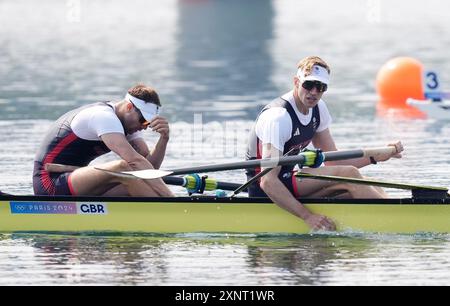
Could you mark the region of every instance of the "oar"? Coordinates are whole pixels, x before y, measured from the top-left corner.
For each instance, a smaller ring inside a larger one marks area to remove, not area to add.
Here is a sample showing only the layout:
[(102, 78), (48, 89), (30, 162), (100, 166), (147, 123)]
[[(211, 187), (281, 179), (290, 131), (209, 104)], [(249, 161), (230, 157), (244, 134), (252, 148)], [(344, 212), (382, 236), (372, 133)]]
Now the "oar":
[(184, 187), (191, 193), (203, 193), (206, 189), (206, 191), (219, 190), (234, 190), (240, 186), (240, 184), (218, 181), (212, 178), (202, 177), (196, 174), (191, 174), (183, 177), (169, 176), (162, 178), (165, 183), (171, 185), (175, 185)]
[[(236, 196), (241, 192), (244, 190), (253, 183), (270, 172), (273, 168), (266, 168), (251, 178), (246, 182), (234, 190), (233, 194), (229, 197), (232, 198)], [(288, 156), (297, 148), (292, 148), (292, 149), (285, 153), (283, 156)]]
[[(170, 170), (162, 170), (150, 169), (134, 171), (128, 171), (118, 172), (95, 167), (96, 170), (104, 171), (116, 176), (139, 179), (155, 179), (170, 175), (181, 175), (193, 173), (198, 173), (222, 171), (241, 169), (262, 167), (265, 168), (273, 168), (279, 166), (299, 164), (305, 166), (311, 166), (315, 164), (317, 153), (312, 151), (308, 152), (303, 152), (295, 156), (289, 156), (271, 159), (250, 160), (239, 162), (210, 165), (182, 168)], [(335, 151), (320, 153), (323, 154), (323, 161), (332, 161), (350, 159), (364, 157), (375, 157), (389, 153), (395, 153), (396, 151), (395, 146), (388, 146), (388, 147), (369, 149), (363, 149), (340, 151)]]
[(402, 183), (390, 182), (383, 181), (370, 179), (363, 179), (344, 177), (336, 176), (320, 175), (298, 172), (295, 175), (295, 176), (308, 179), (312, 179), (341, 182), (357, 184), (366, 185), (376, 186), (388, 188), (408, 190), (413, 190), (413, 197), (420, 197), (421, 195), (438, 197), (447, 198), (448, 196), (448, 188), (442, 187), (433, 186), (415, 185)]
[(257, 180), (271, 171), (274, 168), (266, 168), (254, 176), (246, 182), (234, 190), (232, 195), (229, 197), (232, 198), (236, 196)]

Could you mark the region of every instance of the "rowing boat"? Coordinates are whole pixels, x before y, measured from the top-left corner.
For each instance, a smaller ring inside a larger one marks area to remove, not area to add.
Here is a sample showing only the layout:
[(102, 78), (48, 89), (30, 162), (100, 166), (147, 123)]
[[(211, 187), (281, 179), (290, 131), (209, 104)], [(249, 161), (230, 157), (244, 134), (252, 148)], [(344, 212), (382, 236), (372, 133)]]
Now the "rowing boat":
[[(310, 232), (308, 226), (301, 220), (280, 208), (267, 199), (259, 198), (219, 198), (211, 196), (202, 196), (163, 198), (50, 197), (46, 196), (17, 196), (0, 194), (0, 232), (34, 231), (45, 232), (126, 232), (169, 233), (286, 233), (305, 234)], [(306, 199), (302, 201), (311, 211), (329, 216), (335, 221), (338, 231), (353, 231), (393, 233), (408, 233), (427, 232), (450, 233), (450, 199), (434, 198), (422, 199), (404, 198), (376, 200), (366, 199)]]
[[(209, 233), (272, 233), (305, 234), (311, 232), (306, 223), (265, 198), (235, 197), (237, 189), (242, 189), (244, 185), (216, 181), (205, 176), (201, 177), (194, 173), (183, 178), (168, 176), (191, 173), (195, 171), (208, 172), (264, 166), (270, 168), (289, 163), (300, 163), (304, 166), (318, 166), (323, 161), (327, 161), (371, 156), (394, 151), (395, 147), (329, 152), (311, 151), (303, 152), (296, 156), (286, 156), (271, 160), (259, 160), (175, 169), (164, 171), (151, 169), (140, 171), (118, 172), (102, 169), (98, 169), (119, 176), (124, 176), (131, 179), (152, 179), (161, 177), (168, 183), (186, 187), (191, 197), (152, 198), (148, 197), (107, 197), (36, 196), (0, 194), (0, 232), (34, 231), (43, 232), (113, 232), (182, 233), (204, 232)], [(412, 190), (411, 198), (392, 199), (299, 199), (313, 213), (325, 215), (333, 219), (339, 231), (353, 231), (399, 233), (433, 232), (450, 233), (450, 200), (447, 188), (440, 187), (393, 183), (382, 181), (296, 173), (304, 179), (317, 179)], [(231, 197), (204, 196), (191, 195), (219, 188), (235, 191)]]

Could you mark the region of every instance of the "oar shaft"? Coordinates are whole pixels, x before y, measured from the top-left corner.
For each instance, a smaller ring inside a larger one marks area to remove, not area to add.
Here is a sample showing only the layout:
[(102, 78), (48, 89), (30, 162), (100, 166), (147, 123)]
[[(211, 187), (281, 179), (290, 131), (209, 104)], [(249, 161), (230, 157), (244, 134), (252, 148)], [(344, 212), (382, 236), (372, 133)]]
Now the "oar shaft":
[(215, 165), (198, 166), (196, 167), (182, 168), (171, 170), (173, 175), (181, 175), (193, 173), (224, 171), (240, 169), (252, 168), (263, 167), (268, 167), (273, 168), (279, 166), (296, 164), (298, 163), (303, 164), (306, 160), (305, 156), (301, 155), (292, 156), (282, 157), (278, 159), (258, 159), (246, 161), (231, 163), (227, 163)]
[(349, 159), (360, 158), (365, 156), (364, 150), (360, 149), (356, 149), (358, 150), (335, 151), (325, 152), (323, 153), (324, 157), (324, 161), (333, 161)]
[[(270, 172), (273, 168), (266, 168), (260, 172), (253, 177), (248, 180), (248, 181), (237, 188), (230, 197), (234, 197), (244, 190), (253, 183)], [(283, 156), (289, 156), (295, 149), (296, 148), (292, 148), (292, 149), (285, 153)]]
[[(167, 176), (162, 178), (165, 183), (170, 185), (181, 186), (186, 187), (187, 182), (185, 178), (181, 177), (171, 176)], [(225, 182), (220, 181), (216, 181), (213, 179), (208, 178), (207, 180), (214, 181), (215, 181), (215, 185), (216, 185), (214, 189), (230, 190), (234, 190), (240, 186), (240, 184)], [(214, 190), (208, 188), (204, 190)]]
[[(363, 149), (355, 150), (327, 152), (323, 153), (324, 155), (324, 161), (332, 161), (337, 160), (357, 158), (364, 157), (376, 157), (387, 152), (390, 153), (396, 148), (394, 147), (389, 147), (385, 148), (379, 148), (369, 149), (361, 150)], [(266, 174), (274, 168), (266, 168), (248, 181), (235, 190), (232, 197), (238, 194), (245, 189), (251, 184), (258, 179)], [(287, 157), (287, 154), (283, 155)]]
[[(100, 168), (96, 168), (96, 169), (107, 172), (113, 175), (139, 179), (155, 179), (171, 175), (180, 175), (209, 172), (224, 171), (240, 169), (263, 168), (274, 168), (279, 166), (292, 165), (298, 164), (304, 166), (316, 167), (318, 162), (317, 156), (317, 152), (307, 151), (295, 156), (284, 156), (279, 158), (259, 159), (230, 163), (219, 164), (182, 168), (171, 170), (148, 169), (135, 171), (113, 171)], [(367, 156), (378, 156), (377, 154), (384, 155), (385, 160), (391, 156), (385, 157), (387, 152), (394, 153), (396, 152), (394, 147), (366, 150), (356, 150), (340, 151), (320, 153), (322, 154), (323, 160), (320, 156), (319, 162), (324, 161), (330, 161), (357, 158)]]
[(171, 185), (180, 186), (184, 186), (186, 184), (186, 180), (184, 178), (180, 177), (171, 176), (167, 176), (162, 178), (165, 183)]
[(234, 190), (233, 195), (232, 193), (231, 197), (235, 197), (237, 195), (241, 192), (247, 189), (248, 187), (249, 186), (263, 176), (264, 176), (274, 168), (266, 168), (246, 182)]
[(450, 196), (448, 192), (448, 188), (443, 187), (429, 186), (414, 185), (401, 183), (396, 183), (380, 181), (365, 179), (360, 179), (343, 177), (333, 176), (315, 175), (311, 174), (298, 172), (295, 176), (310, 179), (317, 179), (322, 180), (342, 182), (356, 184), (368, 185), (389, 188), (411, 190), (412, 192), (412, 198), (434, 198), (445, 199), (450, 198)]
[(238, 188), (241, 184), (232, 183), (219, 181), (218, 180), (216, 189), (228, 190), (232, 191)]
[(445, 187), (429, 186), (415, 185), (409, 184), (388, 182), (369, 179), (364, 179), (344, 177), (337, 176), (319, 175), (299, 172), (295, 176), (310, 179), (323, 180), (330, 181), (334, 181), (348, 183), (366, 185), (377, 186), (381, 187), (398, 189), (411, 190), (415, 189), (430, 190), (447, 192), (449, 190)]
[[(284, 156), (279, 158), (259, 159), (238, 162), (213, 165), (198, 166), (194, 167), (182, 168), (171, 170), (173, 175), (181, 175), (193, 173), (212, 172), (261, 167), (264, 168), (274, 168), (279, 166), (300, 164), (305, 165), (315, 153), (308, 152), (293, 156)], [(386, 152), (395, 152), (395, 147), (390, 146), (381, 148), (338, 151), (324, 152), (324, 161), (331, 161), (349, 159), (372, 156), (376, 158), (377, 156), (386, 154)]]

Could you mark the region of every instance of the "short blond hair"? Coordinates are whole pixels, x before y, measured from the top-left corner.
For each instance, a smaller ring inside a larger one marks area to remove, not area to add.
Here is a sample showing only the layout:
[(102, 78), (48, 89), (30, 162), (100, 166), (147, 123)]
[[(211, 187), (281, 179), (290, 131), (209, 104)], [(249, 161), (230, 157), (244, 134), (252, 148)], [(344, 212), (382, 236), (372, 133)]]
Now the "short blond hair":
[(137, 85), (129, 89), (128, 92), (131, 95), (148, 103), (152, 103), (161, 106), (160, 100), (158, 95), (156, 91), (153, 88), (140, 83), (140, 84)]
[(303, 71), (305, 76), (306, 76), (310, 75), (312, 71), (312, 67), (315, 65), (321, 66), (327, 70), (330, 75), (331, 71), (328, 65), (324, 60), (317, 56), (309, 56), (299, 61), (297, 68), (302, 70)]

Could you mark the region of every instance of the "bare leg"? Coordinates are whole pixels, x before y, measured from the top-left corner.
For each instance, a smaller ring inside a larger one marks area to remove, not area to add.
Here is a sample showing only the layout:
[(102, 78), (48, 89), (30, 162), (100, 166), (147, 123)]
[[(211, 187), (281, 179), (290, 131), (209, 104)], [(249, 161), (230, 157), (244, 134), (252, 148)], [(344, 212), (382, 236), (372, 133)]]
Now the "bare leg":
[(121, 184), (119, 184), (110, 189), (101, 196), (104, 196), (106, 197), (109, 196), (113, 197), (118, 196), (130, 196), (128, 190), (125, 185)]
[[(171, 192), (161, 179), (147, 181), (115, 177), (102, 171), (96, 170), (92, 165), (75, 170), (70, 176), (70, 180), (74, 190), (77, 195), (109, 195), (117, 195), (125, 190), (127, 191), (126, 193), (132, 196), (145, 196), (150, 197), (169, 196), (173, 196), (172, 192)], [(123, 171), (132, 170), (128, 163), (122, 160), (119, 160), (100, 165), (102, 168), (115, 171)], [(120, 183), (124, 188), (121, 190), (116, 186)]]
[(337, 184), (338, 185), (335, 185), (329, 186), (307, 195), (308, 196), (303, 196), (303, 198), (320, 198), (325, 197), (345, 199), (352, 198), (351, 194), (349, 193), (345, 187)]
[[(379, 193), (383, 195), (384, 198), (388, 198), (389, 196), (385, 191), (384, 189), (378, 186), (373, 186), (373, 188), (375, 188)], [(366, 179), (370, 179), (371, 178), (365, 177), (362, 178)]]
[[(381, 192), (372, 186), (360, 185), (346, 183), (307, 179), (303, 178), (297, 178), (298, 194), (305, 197), (320, 197), (329, 196), (334, 193), (343, 191), (348, 193), (351, 198), (384, 198), (387, 196), (385, 192)], [(322, 175), (327, 175), (348, 177), (357, 178), (362, 178), (362, 176), (357, 168), (350, 166), (324, 166), (326, 167), (302, 169), (303, 172), (308, 173)]]

